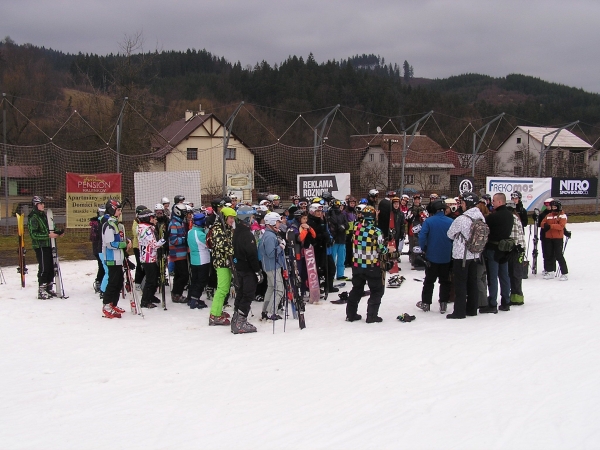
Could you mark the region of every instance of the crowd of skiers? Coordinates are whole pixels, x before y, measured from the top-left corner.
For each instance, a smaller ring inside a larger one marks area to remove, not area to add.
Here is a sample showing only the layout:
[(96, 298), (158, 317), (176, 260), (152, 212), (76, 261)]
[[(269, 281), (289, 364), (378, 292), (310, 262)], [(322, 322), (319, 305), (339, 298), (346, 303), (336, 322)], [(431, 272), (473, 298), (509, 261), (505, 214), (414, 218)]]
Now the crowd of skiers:
[[(279, 320), (285, 293), (283, 276), (291, 262), (297, 272), (300, 297), (309, 298), (309, 269), (304, 258), (306, 249), (313, 250), (322, 294), (338, 292), (333, 281), (346, 281), (345, 268), (352, 267), (352, 289), (347, 297), (346, 320), (359, 321), (358, 306), (368, 284), (367, 322), (381, 322), (378, 312), (385, 287), (385, 272), (390, 266), (389, 244), (399, 252), (391, 259), (399, 259), (407, 237), (410, 268), (425, 271), (421, 299), (416, 306), (425, 312), (431, 309), (435, 281), (439, 283), (440, 313), (446, 313), (448, 303), (454, 303), (454, 311), (446, 316), (451, 319), (510, 310), (510, 306), (524, 304), (522, 281), (527, 272), (525, 228), (529, 222), (519, 191), (513, 193), (508, 203), (504, 194), (478, 196), (470, 191), (456, 198), (444, 198), (432, 193), (426, 206), (422, 204), (420, 194), (398, 196), (391, 190), (379, 201), (379, 191), (373, 189), (360, 202), (353, 196), (338, 200), (325, 191), (321, 197), (310, 199), (293, 196), (291, 206), (284, 208), (278, 195), (269, 195), (256, 205), (240, 204), (235, 196), (214, 199), (209, 207), (194, 208), (182, 195), (175, 196), (173, 207), (166, 197), (152, 209), (138, 205), (129, 240), (119, 219), (122, 213), (121, 202), (110, 199), (90, 222), (90, 240), (99, 266), (93, 289), (102, 296), (104, 317), (117, 318), (125, 311), (117, 305), (126, 280), (124, 264), (136, 269), (133, 288), (141, 292), (141, 307), (152, 308), (161, 303), (156, 290), (168, 284), (171, 272), (170, 296), (173, 303), (187, 303), (191, 309), (209, 307), (200, 296), (212, 299), (208, 325), (228, 325), (234, 333), (255, 332), (256, 328), (247, 321), (252, 301), (264, 302), (260, 320)], [(563, 241), (567, 219), (558, 200), (546, 199), (544, 211), (532, 218), (539, 228), (544, 265), (544, 279), (554, 279), (558, 262), (561, 280), (567, 280), (568, 269), (563, 254)], [(54, 296), (52, 261), (49, 240), (60, 235), (49, 230), (42, 197), (35, 196), (28, 224), (39, 265), (39, 299)], [(233, 317), (224, 310), (231, 293), (234, 297)], [(135, 257), (135, 266), (127, 257), (132, 253)], [(500, 305), (498, 301), (498, 284), (500, 288)]]

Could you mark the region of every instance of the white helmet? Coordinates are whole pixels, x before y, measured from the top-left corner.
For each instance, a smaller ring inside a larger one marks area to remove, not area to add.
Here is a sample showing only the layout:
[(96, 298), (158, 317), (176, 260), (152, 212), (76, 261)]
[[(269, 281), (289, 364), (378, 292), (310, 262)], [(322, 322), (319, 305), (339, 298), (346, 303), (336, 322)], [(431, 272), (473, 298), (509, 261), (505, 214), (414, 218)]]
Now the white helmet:
[(157, 210), (164, 211), (164, 207), (163, 204), (159, 203), (154, 206), (154, 211), (159, 211)]
[(265, 212), (269, 210), (268, 209), (267, 206), (266, 206), (262, 204), (260, 205), (259, 205), (254, 209), (257, 209), (257, 211), (261, 211)]
[(170, 201), (167, 197), (163, 197), (161, 201), (161, 202), (163, 205), (169, 203), (170, 203)]
[(272, 202), (272, 201), (276, 201), (281, 199), (280, 198), (279, 195), (275, 194), (271, 194), (267, 196), (267, 199)]
[(281, 220), (281, 216), (277, 213), (273, 212), (269, 212), (271, 213), (266, 214), (264, 220), (266, 225), (275, 226), (279, 220), (280, 222)]
[(371, 189), (369, 192), (369, 196), (377, 196), (379, 193), (380, 192), (376, 189)]
[(409, 195), (405, 194), (403, 194), (401, 198), (407, 200), (407, 202), (410, 198)]
[(323, 206), (318, 203), (312, 203), (309, 207), (309, 212), (312, 213), (316, 212), (317, 211), (322, 211), (324, 210)]

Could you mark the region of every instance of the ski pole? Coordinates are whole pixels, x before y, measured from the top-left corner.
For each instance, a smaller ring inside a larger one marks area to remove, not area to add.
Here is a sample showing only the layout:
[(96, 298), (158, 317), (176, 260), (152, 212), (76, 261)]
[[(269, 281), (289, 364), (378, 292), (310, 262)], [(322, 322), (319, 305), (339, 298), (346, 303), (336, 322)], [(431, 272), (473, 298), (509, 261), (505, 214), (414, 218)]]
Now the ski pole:
[[(562, 253), (563, 257), (566, 250), (567, 245), (569, 240), (569, 237), (566, 237), (565, 244), (564, 242)], [(559, 266), (555, 276), (556, 277), (560, 276), (561, 272), (560, 266)]]

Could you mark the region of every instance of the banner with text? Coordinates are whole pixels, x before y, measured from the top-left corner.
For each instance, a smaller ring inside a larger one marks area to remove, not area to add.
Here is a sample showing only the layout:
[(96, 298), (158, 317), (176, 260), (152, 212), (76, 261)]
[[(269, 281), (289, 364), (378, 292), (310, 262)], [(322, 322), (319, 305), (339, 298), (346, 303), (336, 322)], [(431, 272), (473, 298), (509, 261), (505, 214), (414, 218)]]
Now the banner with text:
[(505, 193), (508, 202), (513, 192), (518, 191), (522, 194), (522, 202), (527, 211), (532, 211), (536, 208), (541, 209), (546, 198), (551, 197), (552, 178), (534, 178), (520, 177), (516, 178), (504, 177), (486, 177), (486, 193), (492, 195), (499, 193)]
[(346, 196), (351, 194), (351, 182), (350, 173), (336, 173), (332, 174), (315, 174), (297, 175), (298, 196), (303, 197), (320, 197), (325, 192), (331, 193), (333, 197), (341, 200), (345, 200)]
[(596, 177), (584, 178), (566, 178), (552, 177), (552, 197), (573, 198), (596, 198), (597, 192), (598, 181)]
[(97, 208), (101, 205), (105, 205), (108, 199), (113, 198), (121, 200), (121, 174), (117, 173), (87, 174), (66, 173), (66, 228), (88, 228), (90, 219), (97, 214)]

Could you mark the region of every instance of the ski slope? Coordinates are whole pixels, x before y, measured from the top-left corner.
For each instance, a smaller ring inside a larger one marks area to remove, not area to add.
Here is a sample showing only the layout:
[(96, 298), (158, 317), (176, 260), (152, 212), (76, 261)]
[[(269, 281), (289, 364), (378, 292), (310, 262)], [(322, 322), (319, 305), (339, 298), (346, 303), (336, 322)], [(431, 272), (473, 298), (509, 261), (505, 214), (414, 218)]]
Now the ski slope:
[[(410, 449), (599, 449), (600, 429), (595, 411), (600, 399), (600, 384), (596, 370), (600, 351), (598, 286), (600, 259), (600, 223), (568, 225), (574, 235), (566, 250), (570, 281), (542, 280), (540, 274), (523, 281), (526, 305), (493, 315), (483, 315), (463, 320), (446, 320), (435, 303), (428, 314), (416, 309), (422, 284), (412, 279), (424, 273), (411, 271), (406, 259), (401, 265), (406, 281), (400, 289), (386, 289), (380, 313), (384, 323), (345, 322), (345, 305), (306, 305), (306, 330), (299, 330), (297, 321), (289, 320), (284, 334), (283, 322), (263, 323), (258, 320), (262, 304), (253, 303), (257, 334), (232, 336), (228, 327), (208, 327), (208, 309), (191, 310), (185, 305), (168, 303), (168, 309), (144, 310), (145, 318), (127, 313), (121, 320), (101, 318), (101, 302), (92, 290), (96, 261), (65, 262), (61, 265), (68, 299), (37, 300), (36, 265), (32, 263), (33, 251), (28, 254), (27, 288), (21, 289), (16, 267), (3, 267), (7, 283), (0, 285), (1, 306), (0, 327), (2, 390), (0, 396), (0, 447), (6, 449), (198, 449), (202, 448), (319, 449), (405, 448)], [(397, 321), (396, 316), (406, 311), (418, 317), (411, 324)], [(366, 317), (366, 299), (362, 300), (358, 313)], [(119, 304), (129, 311), (127, 300)]]

